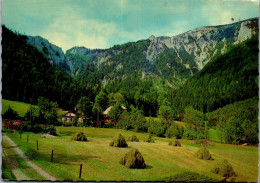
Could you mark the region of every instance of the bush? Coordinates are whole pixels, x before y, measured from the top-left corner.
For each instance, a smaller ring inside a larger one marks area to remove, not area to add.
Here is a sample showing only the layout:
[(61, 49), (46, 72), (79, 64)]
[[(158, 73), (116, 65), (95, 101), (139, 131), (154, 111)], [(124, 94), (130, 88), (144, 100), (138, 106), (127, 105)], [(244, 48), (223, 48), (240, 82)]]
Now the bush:
[(146, 165), (143, 157), (139, 151), (138, 149), (132, 149), (132, 150), (125, 154), (125, 156), (118, 162), (128, 168), (137, 169), (142, 169), (146, 167)]
[(211, 178), (204, 175), (198, 174), (199, 173), (189, 172), (182, 172), (184, 173), (177, 174), (174, 176), (168, 177), (163, 181), (168, 182), (216, 182), (217, 180)]
[(87, 141), (87, 138), (83, 132), (79, 132), (76, 136), (72, 138), (72, 140), (79, 141)]
[(236, 176), (235, 171), (234, 171), (232, 166), (231, 165), (227, 160), (223, 160), (219, 162), (215, 165), (215, 166), (212, 171), (214, 173), (219, 174), (224, 177), (227, 177)]
[(127, 145), (125, 138), (120, 134), (118, 134), (109, 144), (110, 146), (119, 147), (128, 147), (128, 143)]
[(164, 136), (165, 130), (165, 126), (163, 122), (162, 121), (154, 120), (151, 118), (150, 118), (147, 123), (148, 133), (154, 134), (159, 137), (160, 137)]
[(51, 135), (57, 136), (56, 130), (55, 126), (52, 125), (46, 128), (44, 128), (43, 133), (47, 133)]
[(150, 133), (149, 135), (145, 141), (146, 142), (150, 143), (154, 143), (154, 141), (151, 136)]
[(169, 145), (174, 146), (180, 146), (181, 148), (181, 143), (177, 140), (176, 139), (172, 139), (169, 143)]
[(19, 130), (23, 131), (24, 132), (29, 132), (38, 133), (43, 132), (43, 128), (39, 125), (37, 124), (27, 123), (25, 124), (21, 124)]
[(7, 111), (5, 111), (5, 112), (2, 116), (3, 119), (10, 119), (14, 120), (19, 118), (19, 116), (17, 112), (15, 111), (9, 106)]
[(174, 138), (181, 139), (182, 137), (184, 132), (184, 128), (182, 127), (178, 127), (178, 124), (177, 126), (174, 122), (169, 128), (168, 127), (165, 133), (165, 136), (169, 138), (176, 137)]
[(128, 138), (128, 141), (137, 142), (139, 142), (139, 140), (136, 135), (133, 134), (133, 135)]
[(213, 159), (210, 153), (205, 147), (204, 145), (201, 149), (200, 149), (194, 154), (195, 156), (196, 157), (200, 159), (207, 160), (213, 160)]

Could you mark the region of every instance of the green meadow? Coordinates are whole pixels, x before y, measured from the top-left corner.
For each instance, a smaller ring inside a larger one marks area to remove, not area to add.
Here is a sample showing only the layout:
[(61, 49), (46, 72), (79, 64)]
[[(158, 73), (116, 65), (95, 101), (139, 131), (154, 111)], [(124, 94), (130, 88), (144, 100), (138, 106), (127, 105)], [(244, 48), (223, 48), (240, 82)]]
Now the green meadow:
[[(258, 147), (252, 146), (242, 146), (226, 144), (222, 144), (214, 142), (208, 148), (214, 159), (215, 160), (202, 160), (194, 158), (194, 154), (201, 146), (190, 140), (179, 140), (183, 147), (168, 146), (170, 139), (166, 138), (154, 137), (155, 143), (147, 143), (143, 140), (149, 135), (146, 133), (139, 133), (117, 129), (85, 127), (56, 127), (59, 136), (52, 138), (42, 138), (41, 134), (23, 133), (21, 140), (18, 133), (14, 134), (9, 132), (5, 132), (27, 155), (33, 161), (52, 175), (61, 180), (84, 181), (163, 181), (168, 177), (177, 175), (188, 171), (200, 174), (208, 177), (217, 181), (220, 181), (224, 178), (219, 175), (212, 173), (211, 170), (217, 162), (223, 159), (227, 159), (233, 167), (237, 175), (232, 181), (241, 182), (256, 182), (258, 179)], [(142, 154), (147, 165), (147, 169), (129, 169), (119, 164), (119, 160), (132, 148), (137, 148)], [(109, 146), (109, 142), (120, 132), (126, 139), (134, 133), (140, 140), (140, 142), (128, 142), (128, 148), (119, 148)], [(71, 138), (78, 132), (84, 132), (89, 141), (86, 142), (71, 141)], [(82, 176), (79, 180), (79, 170), (80, 164), (83, 164)], [(51, 151), (54, 150), (54, 161), (51, 163)], [(36, 150), (36, 140), (39, 140), (39, 150)], [(29, 143), (26, 142), (26, 135), (29, 135)]]

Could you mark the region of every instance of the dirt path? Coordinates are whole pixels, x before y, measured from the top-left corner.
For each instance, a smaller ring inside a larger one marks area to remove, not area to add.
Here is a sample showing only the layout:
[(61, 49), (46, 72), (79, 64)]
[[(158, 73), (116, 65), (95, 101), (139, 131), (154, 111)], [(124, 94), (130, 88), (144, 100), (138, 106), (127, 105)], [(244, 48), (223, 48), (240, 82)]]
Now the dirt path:
[(25, 175), (21, 170), (19, 167), (19, 162), (14, 158), (15, 154), (8, 150), (4, 150), (4, 149), (3, 147), (2, 159), (8, 169), (12, 172), (15, 177), (17, 181), (30, 180), (30, 178)]
[[(32, 168), (39, 174), (47, 180), (53, 181), (57, 181), (58, 179), (52, 176), (45, 171), (41, 168), (33, 163), (17, 146), (9, 137), (4, 134), (2, 134), (2, 139), (8, 143), (8, 147), (11, 148), (9, 147), (13, 148), (13, 149), (17, 156), (18, 155)], [(19, 167), (15, 164), (13, 164), (13, 167), (10, 167), (13, 172), (15, 175), (16, 176), (18, 175), (20, 180), (31, 180), (21, 172), (17, 171), (20, 170), (16, 167)], [(7, 163), (5, 164), (12, 164), (12, 160), (11, 160), (7, 158)], [(17, 179), (18, 181), (18, 177), (16, 177)], [(15, 174), (16, 172), (17, 174), (17, 175)], [(23, 175), (20, 174), (22, 173)], [(15, 169), (15, 173), (14, 171)]]

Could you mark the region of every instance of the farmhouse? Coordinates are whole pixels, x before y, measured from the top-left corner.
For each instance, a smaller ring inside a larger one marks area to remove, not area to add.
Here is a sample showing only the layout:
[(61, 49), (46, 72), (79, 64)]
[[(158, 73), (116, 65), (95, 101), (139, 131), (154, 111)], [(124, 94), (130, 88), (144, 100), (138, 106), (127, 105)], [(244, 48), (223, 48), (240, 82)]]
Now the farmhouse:
[[(109, 120), (108, 114), (109, 112), (114, 106), (112, 106), (108, 107), (103, 113), (104, 117), (104, 122), (106, 123), (111, 122), (113, 124), (117, 123), (115, 122), (117, 121), (113, 121)], [(124, 106), (122, 106), (120, 107), (124, 110), (126, 110), (128, 109)]]
[(70, 111), (68, 112), (67, 113), (62, 115), (61, 117), (60, 115), (61, 120), (64, 121), (72, 122), (73, 118), (77, 115)]

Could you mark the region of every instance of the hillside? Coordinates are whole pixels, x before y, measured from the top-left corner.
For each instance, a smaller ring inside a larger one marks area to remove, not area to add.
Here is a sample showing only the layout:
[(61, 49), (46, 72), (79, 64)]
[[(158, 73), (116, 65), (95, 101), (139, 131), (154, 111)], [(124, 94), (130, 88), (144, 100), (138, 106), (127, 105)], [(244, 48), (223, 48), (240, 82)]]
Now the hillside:
[(215, 110), (219, 108), (237, 101), (239, 101), (258, 96), (258, 36), (256, 35), (250, 39), (239, 44), (233, 47), (226, 53), (218, 57), (208, 64), (198, 73), (189, 79), (179, 90), (170, 92), (167, 98), (171, 98), (171, 102), (174, 108), (180, 111), (189, 105), (190, 105), (199, 110), (207, 112)]
[(31, 97), (33, 104), (35, 104), (40, 96), (48, 98), (52, 101), (57, 101), (60, 107), (69, 108), (73, 108), (81, 95), (84, 93), (89, 92), (89, 96), (91, 96), (91, 91), (86, 89), (81, 86), (68, 74), (52, 66), (44, 55), (35, 47), (27, 43), (27, 36), (12, 32), (4, 26), (2, 26), (2, 48), (3, 46), (2, 55), (2, 98), (17, 101), (25, 102), (29, 103)]
[(119, 78), (126, 78), (132, 73), (138, 73), (137, 77), (144, 79), (145, 78), (151, 78), (155, 81), (159, 78), (163, 79), (168, 86), (173, 87), (178, 86), (183, 83), (188, 78), (196, 73), (204, 67), (209, 61), (226, 52), (229, 47), (245, 40), (257, 32), (258, 23), (258, 19), (256, 18), (225, 25), (197, 28), (179, 35), (171, 37), (157, 37), (152, 36), (148, 39), (128, 43), (120, 45), (116, 45), (111, 48), (103, 50), (92, 50), (82, 47), (74, 47), (66, 51), (66, 56), (72, 63), (75, 69), (73, 74), (77, 76), (81, 80), (85, 82), (87, 81), (93, 83), (93, 84), (100, 83), (104, 86)]

